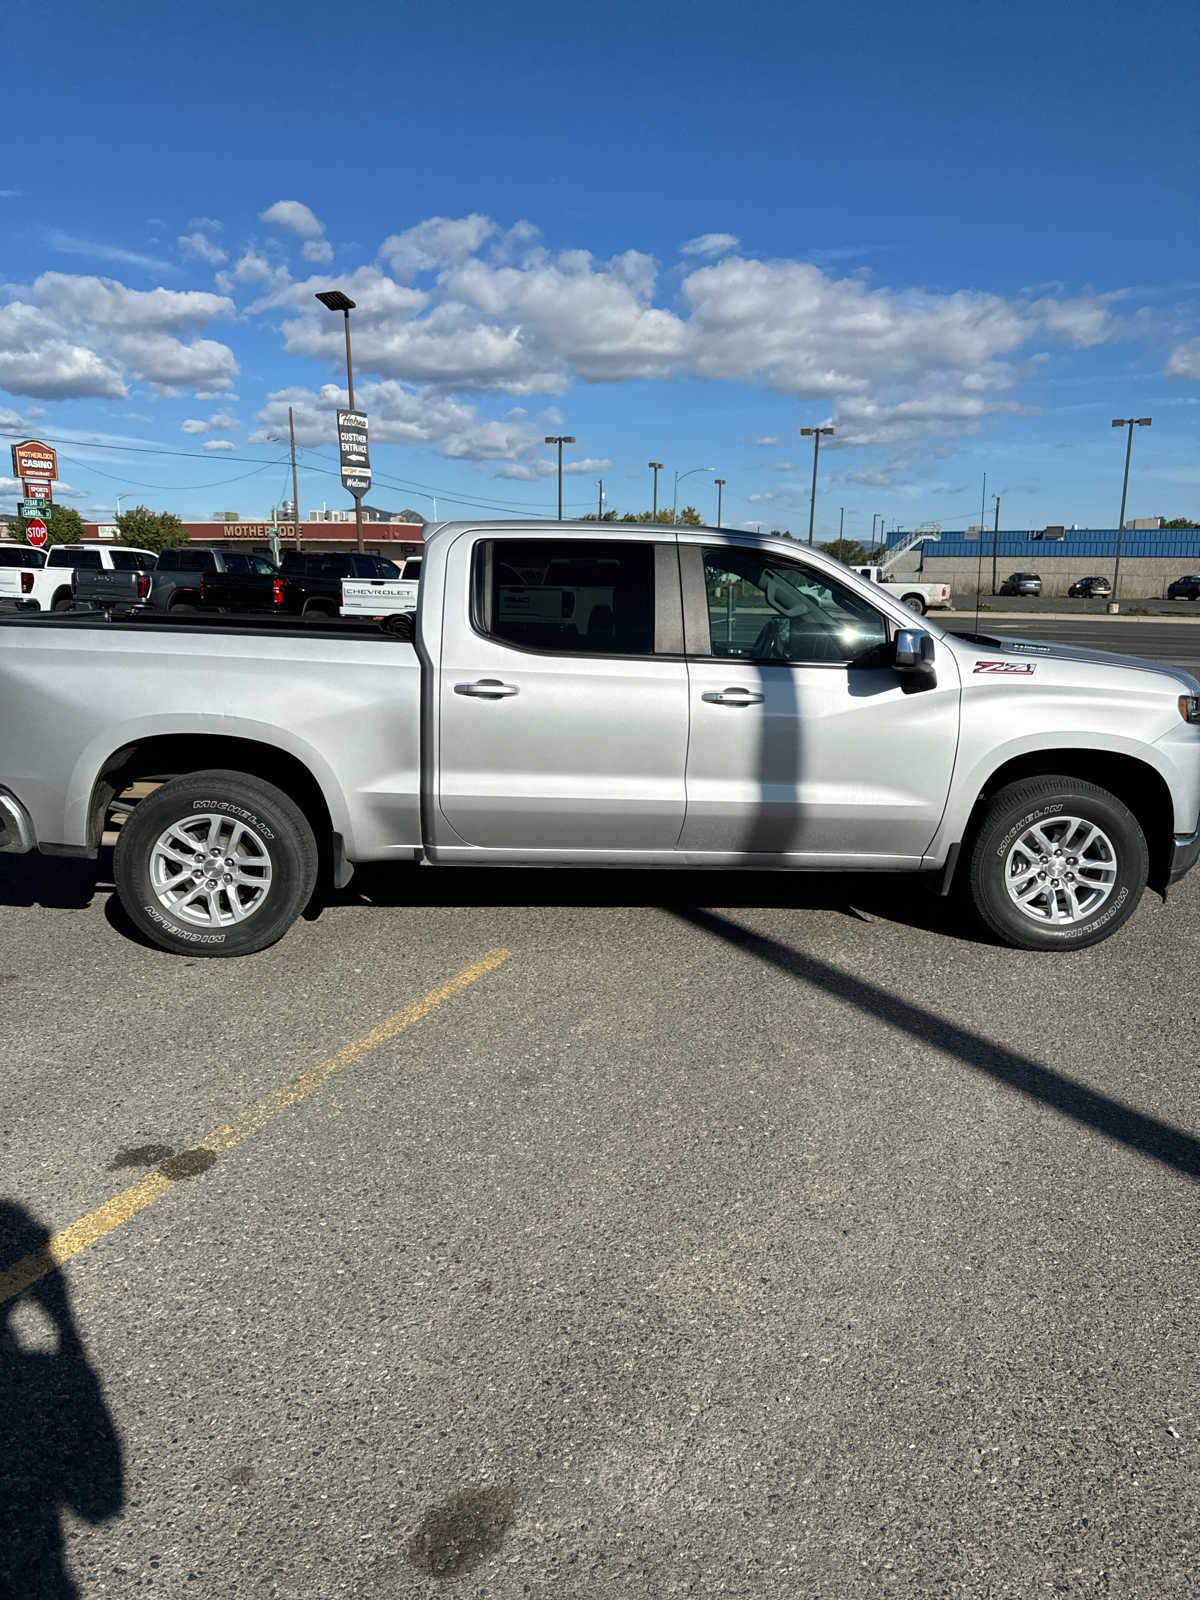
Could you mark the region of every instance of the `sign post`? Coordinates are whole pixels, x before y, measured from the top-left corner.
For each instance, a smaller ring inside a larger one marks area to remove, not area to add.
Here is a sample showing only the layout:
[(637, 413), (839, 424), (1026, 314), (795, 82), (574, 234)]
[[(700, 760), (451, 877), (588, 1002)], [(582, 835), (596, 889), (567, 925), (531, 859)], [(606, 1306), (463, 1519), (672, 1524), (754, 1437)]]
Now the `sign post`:
[(337, 416), (342, 483), (355, 499), (357, 544), (358, 551), (363, 551), (362, 496), (370, 490), (371, 480), (368, 443), (368, 420), (365, 412), (338, 409)]
[(25, 531), (27, 542), (35, 548), (41, 548), (46, 544), (48, 536), (48, 529), (46, 523), (36, 516), (27, 523)]

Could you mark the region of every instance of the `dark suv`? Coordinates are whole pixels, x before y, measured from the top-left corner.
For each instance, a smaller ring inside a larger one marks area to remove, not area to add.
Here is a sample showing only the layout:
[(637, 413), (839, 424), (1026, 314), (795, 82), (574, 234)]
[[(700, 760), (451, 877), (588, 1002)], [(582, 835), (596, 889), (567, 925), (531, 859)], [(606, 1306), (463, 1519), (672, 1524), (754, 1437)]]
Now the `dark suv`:
[(1000, 595), (1009, 595), (1040, 596), (1042, 592), (1042, 581), (1039, 574), (1026, 572), (1017, 572), (1009, 575), (1002, 584), (999, 591)]
[(1105, 576), (1098, 575), (1081, 578), (1071, 585), (1068, 590), (1068, 598), (1084, 598), (1111, 599), (1111, 581)]
[(1182, 576), (1170, 584), (1167, 590), (1167, 596), (1168, 600), (1185, 599), (1195, 602), (1200, 596), (1200, 575), (1191, 574)]

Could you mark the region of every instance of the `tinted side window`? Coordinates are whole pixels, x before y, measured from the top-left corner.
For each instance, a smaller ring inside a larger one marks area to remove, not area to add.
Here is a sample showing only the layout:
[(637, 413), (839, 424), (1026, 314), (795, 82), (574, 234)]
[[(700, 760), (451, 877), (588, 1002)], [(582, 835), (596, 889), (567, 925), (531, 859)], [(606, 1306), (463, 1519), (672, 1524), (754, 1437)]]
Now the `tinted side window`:
[(404, 575), (407, 580), (419, 580), (421, 574), (422, 558), (409, 558), (404, 569)]
[(154, 556), (126, 550), (112, 550), (110, 554), (113, 570), (134, 570), (141, 571), (152, 570), (158, 565)]
[(850, 662), (887, 643), (887, 622), (867, 601), (818, 570), (749, 548), (705, 548), (703, 558), (710, 627), (710, 645), (712, 656), (803, 664)]
[[(490, 578), (485, 595), (486, 629), (493, 637), (522, 647), (558, 652), (633, 655), (652, 655), (654, 648), (654, 548), (652, 544), (599, 541), (497, 540), (490, 547)], [(476, 556), (483, 559), (484, 546)]]
[(0, 547), (0, 567), (39, 568), (45, 564), (45, 555), (31, 547)]
[(99, 549), (79, 549), (64, 547), (59, 547), (51, 551), (47, 565), (55, 566), (95, 569), (101, 568), (101, 555)]

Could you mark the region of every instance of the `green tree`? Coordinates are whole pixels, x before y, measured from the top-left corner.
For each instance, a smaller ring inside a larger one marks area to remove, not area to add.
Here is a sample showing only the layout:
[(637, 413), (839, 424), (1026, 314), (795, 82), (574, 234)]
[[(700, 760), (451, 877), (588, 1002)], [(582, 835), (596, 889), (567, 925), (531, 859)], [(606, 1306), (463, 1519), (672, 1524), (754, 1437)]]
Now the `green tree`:
[(1172, 519), (1163, 519), (1160, 526), (1164, 529), (1188, 529), (1197, 527), (1199, 525), (1192, 520), (1185, 517), (1177, 517)]
[(861, 542), (844, 538), (823, 543), (818, 547), (828, 555), (848, 566), (866, 565), (869, 559), (867, 550)]
[(136, 506), (120, 514), (116, 520), (121, 544), (157, 553), (163, 549), (186, 543), (188, 537), (178, 516), (168, 512), (153, 512), (144, 506)]
[(702, 526), (702, 519), (698, 512), (693, 506), (689, 505), (682, 509), (678, 515), (678, 524), (685, 526)]
[[(72, 508), (54, 504), (41, 518), (46, 524), (48, 532), (45, 548), (56, 545), (81, 543), (84, 539), (85, 525), (80, 513)], [(11, 538), (24, 542), (29, 519), (19, 517), (10, 524)]]

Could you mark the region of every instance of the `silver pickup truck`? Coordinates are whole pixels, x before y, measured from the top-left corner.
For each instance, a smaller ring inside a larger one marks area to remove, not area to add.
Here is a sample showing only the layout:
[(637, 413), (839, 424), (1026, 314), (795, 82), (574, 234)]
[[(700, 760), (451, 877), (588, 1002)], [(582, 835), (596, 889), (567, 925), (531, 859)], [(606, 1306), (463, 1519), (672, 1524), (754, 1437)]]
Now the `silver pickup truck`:
[(113, 872), (125, 910), (148, 938), (170, 952), (241, 955), (277, 941), (326, 880), (344, 886), (357, 862), (923, 872), (965, 893), (996, 937), (1025, 949), (1077, 949), (1112, 935), (1132, 914), (1147, 883), (1164, 892), (1200, 855), (1200, 683), (1170, 666), (1056, 645), (956, 634), (915, 620), (901, 600), (810, 548), (735, 532), (575, 524), (451, 523), (429, 532), (417, 615), (385, 623), (20, 617), (0, 621), (0, 848), (94, 857), (114, 798), (136, 784), (143, 795), (118, 835)]

